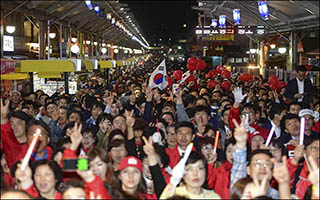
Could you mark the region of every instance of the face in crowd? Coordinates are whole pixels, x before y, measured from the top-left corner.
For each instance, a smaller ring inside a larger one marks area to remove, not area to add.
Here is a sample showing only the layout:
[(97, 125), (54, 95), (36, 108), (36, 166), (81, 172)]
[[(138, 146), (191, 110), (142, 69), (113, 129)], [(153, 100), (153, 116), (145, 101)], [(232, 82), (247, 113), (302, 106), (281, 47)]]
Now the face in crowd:
[(126, 121), (125, 117), (124, 117), (120, 115), (118, 116), (115, 118), (114, 117), (113, 124), (113, 129), (120, 129), (124, 134), (126, 131)]
[(294, 118), (292, 119), (285, 120), (285, 131), (290, 134), (290, 135), (295, 137), (299, 136), (300, 122), (298, 119)]
[(27, 135), (27, 141), (28, 147), (31, 144), (33, 137), (36, 132), (37, 129), (40, 129), (41, 131), (41, 133), (38, 141), (35, 147), (35, 150), (33, 150), (37, 153), (43, 153), (47, 145), (50, 141), (49, 134), (42, 126), (38, 125), (31, 125), (28, 130)]
[(167, 137), (167, 142), (169, 147), (176, 147), (177, 143), (175, 129), (175, 127), (171, 126), (169, 128), (168, 126)]
[(181, 127), (176, 130), (176, 136), (177, 142), (180, 148), (185, 149), (190, 142), (194, 139), (194, 136), (192, 132), (192, 129), (188, 127)]
[(249, 164), (247, 167), (247, 172), (250, 177), (256, 177), (260, 182), (263, 180), (264, 176), (267, 176), (267, 182), (269, 182), (271, 180), (272, 176), (272, 166), (271, 157), (263, 153), (259, 153), (255, 155), (251, 158), (250, 166)]
[(190, 163), (185, 166), (185, 174), (183, 178), (184, 182), (186, 183), (187, 187), (197, 188), (202, 187), (203, 183), (204, 184), (206, 177), (206, 170), (204, 164), (202, 160), (198, 160), (198, 161), (194, 163)]

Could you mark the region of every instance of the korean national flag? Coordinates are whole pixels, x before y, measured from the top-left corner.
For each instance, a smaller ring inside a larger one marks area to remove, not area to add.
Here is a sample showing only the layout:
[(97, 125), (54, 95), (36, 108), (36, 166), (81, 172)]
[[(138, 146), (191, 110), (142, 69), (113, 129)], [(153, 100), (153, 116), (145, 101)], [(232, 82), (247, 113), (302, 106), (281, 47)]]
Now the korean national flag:
[(151, 75), (150, 79), (149, 80), (149, 87), (152, 89), (157, 87), (161, 90), (162, 90), (167, 87), (168, 83), (167, 75), (166, 71), (165, 60), (163, 60), (159, 66), (155, 69)]

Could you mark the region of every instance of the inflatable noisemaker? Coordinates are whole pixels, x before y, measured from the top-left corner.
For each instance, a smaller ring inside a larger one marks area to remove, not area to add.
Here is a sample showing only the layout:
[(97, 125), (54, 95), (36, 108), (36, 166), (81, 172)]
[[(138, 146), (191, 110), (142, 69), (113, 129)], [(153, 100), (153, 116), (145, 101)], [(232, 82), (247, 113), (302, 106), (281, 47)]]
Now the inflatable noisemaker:
[(216, 152), (218, 145), (219, 136), (220, 132), (218, 130), (215, 137), (214, 150), (213, 148), (213, 153), (216, 154)]
[(33, 136), (33, 138), (25, 156), (21, 165), (21, 169), (23, 172), (26, 168), (31, 157), (31, 155), (39, 138), (41, 134), (41, 130), (38, 128), (37, 127), (36, 132)]
[(272, 127), (269, 133), (267, 140), (265, 144), (267, 147), (269, 145), (272, 138), (273, 134), (275, 130), (275, 126), (272, 126)]

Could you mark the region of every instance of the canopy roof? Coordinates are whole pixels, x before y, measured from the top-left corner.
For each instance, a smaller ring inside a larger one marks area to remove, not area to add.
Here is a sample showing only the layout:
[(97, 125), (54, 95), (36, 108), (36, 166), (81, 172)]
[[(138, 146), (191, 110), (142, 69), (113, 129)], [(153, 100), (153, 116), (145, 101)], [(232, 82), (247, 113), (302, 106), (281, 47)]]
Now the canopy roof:
[(262, 25), (266, 27), (270, 33), (282, 32), (289, 31), (313, 28), (319, 29), (319, 1), (267, 1), (270, 18), (269, 20), (265, 21), (261, 18), (258, 8), (258, 4), (257, 1), (229, 1), (225, 0), (223, 1), (220, 0), (216, 1), (198, 1), (198, 6), (194, 6), (193, 9), (203, 11), (206, 17), (214, 18), (218, 19), (219, 15), (226, 15), (227, 21), (233, 24), (233, 9), (240, 8), (241, 16), (241, 24), (254, 26), (255, 25)]
[(133, 48), (140, 48), (140, 45), (117, 27), (111, 24), (111, 21), (106, 19), (107, 13), (110, 13), (116, 20), (121, 22), (132, 34), (142, 41), (140, 29), (132, 14), (128, 12), (130, 10), (127, 4), (122, 4), (117, 1), (92, 1), (92, 5), (99, 4), (100, 8), (104, 8), (104, 17), (102, 20), (93, 10), (89, 10), (84, 1), (1, 1), (1, 8), (9, 10), (1, 16), (5, 16), (12, 11), (17, 11), (23, 13), (28, 16), (33, 16), (41, 20), (50, 20), (57, 23), (72, 27), (74, 30), (81, 31), (100, 36), (107, 40), (114, 41), (121, 45)]

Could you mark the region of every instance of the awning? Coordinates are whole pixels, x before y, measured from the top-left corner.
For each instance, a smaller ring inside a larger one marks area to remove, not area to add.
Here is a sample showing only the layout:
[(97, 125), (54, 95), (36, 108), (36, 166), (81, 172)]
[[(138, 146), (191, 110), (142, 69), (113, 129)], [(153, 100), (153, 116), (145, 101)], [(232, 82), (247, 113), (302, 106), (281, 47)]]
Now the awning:
[(110, 61), (99, 61), (98, 63), (100, 64), (100, 68), (113, 68), (113, 63)]
[(72, 61), (68, 60), (23, 60), (25, 61), (21, 61), (21, 72), (74, 72), (75, 70), (75, 65)]
[(61, 76), (60, 72), (38, 72), (38, 78), (61, 78)]
[(9, 74), (1, 74), (1, 80), (20, 80), (27, 79), (31, 78), (29, 76), (29, 74), (25, 73), (11, 73)]
[(116, 61), (116, 65), (119, 66), (123, 66), (123, 61)]
[(84, 60), (83, 62), (85, 66), (86, 69), (89, 70), (93, 70), (94, 66), (93, 63), (92, 63), (88, 60)]

